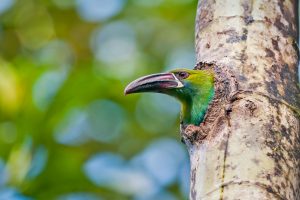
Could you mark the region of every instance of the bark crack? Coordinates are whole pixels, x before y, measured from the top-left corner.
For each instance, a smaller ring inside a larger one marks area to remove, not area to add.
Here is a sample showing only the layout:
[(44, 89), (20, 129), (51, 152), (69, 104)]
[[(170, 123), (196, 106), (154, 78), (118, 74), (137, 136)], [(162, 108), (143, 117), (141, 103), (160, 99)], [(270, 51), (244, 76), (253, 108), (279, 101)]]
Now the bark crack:
[[(220, 194), (220, 200), (223, 200), (224, 198), (224, 191), (225, 187), (224, 187), (225, 185), (224, 184), (226, 172), (226, 161), (228, 153), (228, 147), (229, 139), (231, 131), (229, 131), (226, 138), (226, 142), (224, 152), (224, 157), (222, 169), (222, 182)], [(229, 123), (229, 127), (230, 129), (230, 125)]]
[(250, 90), (237, 90), (231, 97), (231, 103), (235, 101), (243, 98), (244, 97), (239, 97), (239, 95), (247, 94), (252, 94), (265, 97), (265, 98), (270, 99), (268, 100), (272, 102), (270, 103), (276, 102), (284, 105), (291, 110), (291, 111), (299, 116), (300, 116), (300, 108), (291, 105), (287, 102), (281, 99), (279, 99), (263, 93)]
[(220, 189), (218, 188), (223, 188), (228, 187), (234, 185), (242, 185), (258, 187), (259, 188), (267, 191), (271, 191), (273, 196), (277, 199), (280, 200), (287, 200), (286, 198), (281, 195), (277, 192), (273, 191), (273, 189), (269, 186), (263, 183), (258, 182), (244, 181), (228, 181), (230, 182), (225, 182), (223, 183), (219, 186), (211, 191), (206, 193), (205, 195), (200, 198), (202, 198), (206, 197), (210, 195), (214, 192), (218, 190)]

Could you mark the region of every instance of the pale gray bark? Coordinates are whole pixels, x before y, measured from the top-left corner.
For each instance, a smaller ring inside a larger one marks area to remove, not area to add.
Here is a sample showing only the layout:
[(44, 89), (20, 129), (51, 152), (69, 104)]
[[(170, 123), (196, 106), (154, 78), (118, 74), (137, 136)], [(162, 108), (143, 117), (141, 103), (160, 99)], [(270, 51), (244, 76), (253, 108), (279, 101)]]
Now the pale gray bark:
[(214, 68), (216, 72), (216, 86), (217, 94), (213, 104), (209, 109), (204, 122), (200, 126), (207, 134), (205, 140), (195, 136), (185, 135), (184, 128), (182, 132), (190, 152), (191, 166), (191, 188), (190, 199), (194, 200), (205, 199), (230, 199), (284, 199), (295, 200), (300, 199), (300, 120), (297, 109), (299, 105), (299, 89), (297, 85), (297, 73), (298, 49), (296, 44), (297, 38), (297, 2), (290, 0), (199, 0), (196, 23), (196, 51), (198, 64), (197, 68)]

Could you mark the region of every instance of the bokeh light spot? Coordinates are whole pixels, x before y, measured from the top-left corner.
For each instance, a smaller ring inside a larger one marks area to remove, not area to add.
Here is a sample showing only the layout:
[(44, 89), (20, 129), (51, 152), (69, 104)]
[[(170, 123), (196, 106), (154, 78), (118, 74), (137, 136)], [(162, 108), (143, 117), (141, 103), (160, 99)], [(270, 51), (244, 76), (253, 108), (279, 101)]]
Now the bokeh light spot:
[(136, 35), (134, 30), (131, 25), (124, 21), (118, 21), (109, 24), (103, 27), (96, 29), (93, 33), (90, 42), (90, 46), (93, 52), (96, 61), (101, 62), (95, 66), (97, 71), (102, 74), (105, 73), (111, 76), (119, 78), (129, 77), (136, 73), (136, 70), (142, 66), (140, 59), (140, 55), (137, 49), (136, 39)]
[(47, 162), (48, 158), (48, 153), (47, 149), (43, 146), (41, 144), (35, 151), (32, 158), (31, 165), (29, 171), (27, 175), (28, 178), (32, 179), (39, 175), (43, 170)]
[(3, 115), (4, 112), (11, 113), (16, 112), (19, 107), (22, 101), (22, 88), (19, 82), (19, 77), (13, 66), (6, 62), (0, 59), (0, 107)]
[(7, 168), (9, 176), (9, 182), (13, 184), (19, 184), (24, 181), (29, 170), (31, 166), (31, 159), (32, 153), (31, 155), (32, 145), (32, 138), (28, 138), (24, 140), (22, 144), (17, 145), (11, 152), (8, 159), (7, 164)]
[(52, 101), (57, 92), (63, 83), (65, 79), (67, 76), (67, 72), (65, 71), (51, 71), (43, 74), (36, 82), (33, 88), (32, 94), (35, 105), (41, 110), (45, 110)]
[(1, 0), (0, 3), (0, 14), (1, 14), (3, 13), (9, 9), (14, 5), (15, 1), (16, 0)]
[(123, 109), (117, 104), (109, 100), (98, 100), (93, 102), (85, 109), (74, 109), (70, 111), (62, 121), (58, 125), (55, 130), (55, 136), (56, 140), (63, 144), (72, 145), (80, 145), (91, 139), (94, 140), (104, 142), (111, 142), (120, 136), (122, 132), (122, 129), (125, 123), (125, 114)]
[(150, 144), (141, 154), (140, 154), (135, 157), (132, 161), (135, 165), (139, 165), (145, 169), (147, 173), (148, 173), (156, 180), (158, 184), (162, 186), (166, 186), (171, 184), (175, 182), (179, 173), (182, 163), (186, 162), (187, 158), (187, 153), (180, 144), (176, 141), (172, 139), (160, 139)]
[(5, 163), (0, 157), (0, 188), (7, 182), (8, 178), (7, 170), (5, 168)]
[(177, 48), (170, 52), (170, 53), (167, 58), (166, 63), (166, 67), (167, 65), (166, 71), (176, 68), (188, 68), (192, 69), (195, 65), (196, 60), (195, 56), (194, 49), (193, 47), (180, 47), (182, 48)]
[(117, 104), (111, 101), (107, 100), (100, 100), (94, 102), (90, 104), (87, 110), (88, 116), (89, 129), (88, 133), (90, 137), (96, 140), (104, 142), (110, 142), (115, 139), (119, 137), (122, 132), (123, 125), (125, 124), (125, 114), (123, 109)]
[(178, 183), (179, 183), (181, 193), (187, 198), (189, 197), (190, 187), (190, 163), (189, 159), (186, 159), (186, 160), (180, 167)]
[(37, 60), (39, 65), (44, 65), (49, 66), (55, 68), (63, 68), (68, 67), (72, 64), (74, 60), (74, 56), (73, 52), (71, 48), (65, 41), (59, 40), (53, 40), (46, 45), (37, 51), (36, 56), (36, 62)]
[(144, 195), (149, 195), (156, 192), (158, 188), (151, 178), (146, 174), (142, 171), (138, 169), (130, 167), (130, 165), (126, 165), (126, 163), (123, 158), (117, 155), (110, 153), (101, 153), (93, 156), (88, 160), (84, 166), (84, 171), (87, 176), (91, 181), (99, 186), (107, 187), (119, 192), (129, 195), (139, 196)]
[(96, 30), (93, 34), (91, 40), (91, 47), (93, 51), (96, 58), (101, 61), (105, 62), (109, 64), (128, 60), (134, 55), (136, 51), (136, 47), (135, 34), (132, 27), (128, 23), (121, 21), (111, 23), (103, 27)]
[(55, 138), (59, 143), (69, 145), (79, 145), (84, 143), (88, 140), (87, 135), (88, 125), (89, 127), (87, 120), (87, 116), (86, 112), (80, 109), (73, 108), (72, 110), (68, 112), (63, 120), (59, 123), (55, 129), (55, 135), (54, 133)]
[(92, 193), (82, 192), (73, 192), (75, 193), (66, 194), (62, 195), (57, 198), (57, 200), (102, 200), (102, 198), (97, 195)]
[(27, 197), (23, 195), (16, 189), (12, 187), (5, 187), (0, 189), (0, 199), (3, 200), (32, 200), (32, 198)]
[(124, 0), (76, 0), (76, 2), (77, 10), (82, 19), (83, 19), (89, 22), (93, 22), (102, 21), (107, 19), (118, 14), (122, 9), (124, 5)]

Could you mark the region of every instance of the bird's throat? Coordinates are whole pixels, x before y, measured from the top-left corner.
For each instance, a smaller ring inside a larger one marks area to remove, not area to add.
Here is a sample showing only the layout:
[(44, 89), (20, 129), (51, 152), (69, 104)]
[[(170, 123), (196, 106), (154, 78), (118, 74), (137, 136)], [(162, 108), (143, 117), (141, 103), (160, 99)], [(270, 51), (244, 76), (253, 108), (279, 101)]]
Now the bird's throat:
[(199, 125), (204, 119), (204, 117), (207, 111), (208, 107), (214, 96), (214, 89), (212, 86), (212, 88), (205, 90), (200, 91), (196, 94), (190, 99), (182, 102), (181, 117), (182, 122), (185, 124), (190, 124)]

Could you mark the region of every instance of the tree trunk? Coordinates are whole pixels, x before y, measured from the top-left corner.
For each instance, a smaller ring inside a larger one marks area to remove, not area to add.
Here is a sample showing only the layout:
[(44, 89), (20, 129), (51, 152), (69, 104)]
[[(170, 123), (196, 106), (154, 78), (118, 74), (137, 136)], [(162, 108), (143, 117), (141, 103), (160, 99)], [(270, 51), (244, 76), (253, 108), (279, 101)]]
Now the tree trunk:
[(299, 104), (299, 92), (297, 74), (298, 50), (296, 43), (298, 34), (297, 29), (297, 1), (290, 0), (199, 0), (196, 22), (196, 51), (198, 64), (195, 68), (212, 68), (216, 71), (215, 98), (207, 113), (204, 121), (200, 126), (207, 134), (205, 140), (195, 136), (191, 137), (187, 132), (183, 131), (190, 154), (191, 166), (191, 184), (190, 199), (194, 200), (205, 199), (245, 199), (279, 199), (300, 200), (300, 120), (297, 108)]

